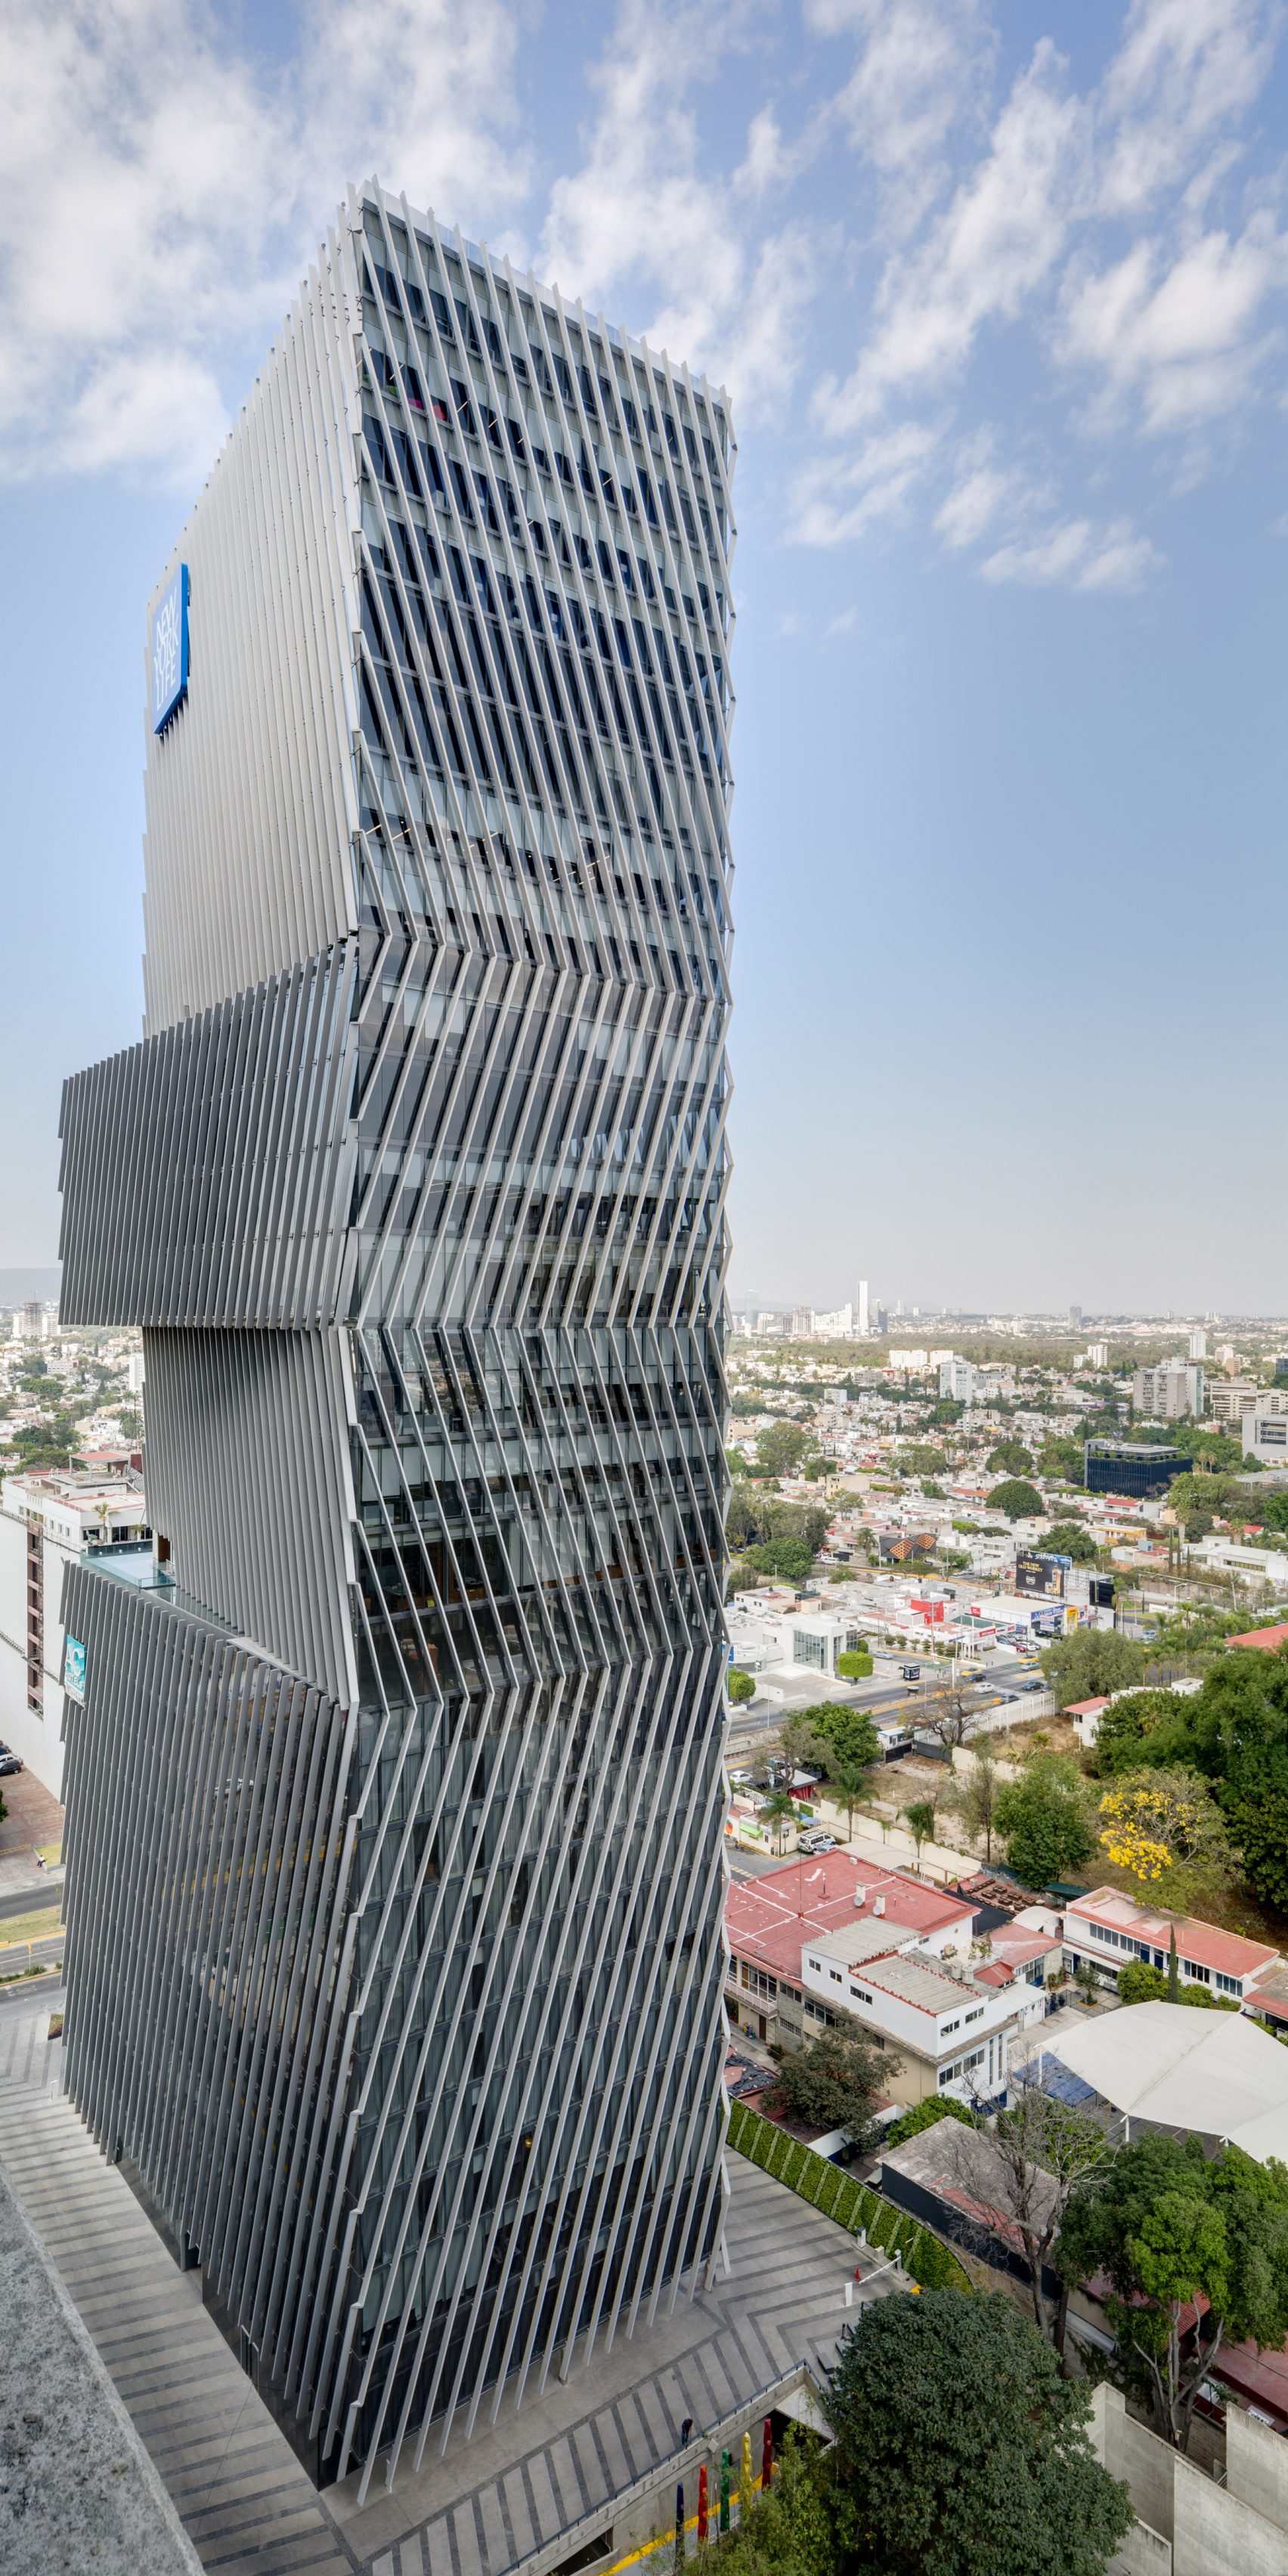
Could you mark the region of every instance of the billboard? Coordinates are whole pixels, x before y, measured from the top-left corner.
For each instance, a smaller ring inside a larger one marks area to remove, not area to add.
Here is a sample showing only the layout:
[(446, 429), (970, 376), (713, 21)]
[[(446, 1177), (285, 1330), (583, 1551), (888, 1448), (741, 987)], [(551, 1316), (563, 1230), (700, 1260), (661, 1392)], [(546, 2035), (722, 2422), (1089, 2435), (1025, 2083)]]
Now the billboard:
[(151, 719), (153, 733), (160, 735), (186, 694), (189, 674), (189, 580), (187, 564), (180, 564), (163, 594), (153, 618), (151, 645)]
[(63, 1685), (67, 1695), (83, 1703), (85, 1692), (86, 1666), (86, 1649), (83, 1642), (68, 1632), (65, 1640)]
[(1066, 1586), (1066, 1576), (1072, 1565), (1072, 1559), (1067, 1556), (1030, 1551), (1021, 1551), (1017, 1554), (1015, 1584), (1017, 1594), (1042, 1596), (1053, 1599), (1063, 1599)]

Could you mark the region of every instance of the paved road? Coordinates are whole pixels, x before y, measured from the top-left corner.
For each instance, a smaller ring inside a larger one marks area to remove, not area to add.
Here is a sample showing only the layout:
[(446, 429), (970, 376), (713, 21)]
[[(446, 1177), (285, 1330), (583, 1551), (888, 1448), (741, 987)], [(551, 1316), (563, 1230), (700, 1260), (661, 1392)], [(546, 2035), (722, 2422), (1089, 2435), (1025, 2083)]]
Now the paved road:
[(62, 1900), (62, 1879), (51, 1881), (48, 1876), (42, 1876), (27, 1888), (0, 1895), (0, 1921), (7, 1918), (53, 1909), (57, 1915)]

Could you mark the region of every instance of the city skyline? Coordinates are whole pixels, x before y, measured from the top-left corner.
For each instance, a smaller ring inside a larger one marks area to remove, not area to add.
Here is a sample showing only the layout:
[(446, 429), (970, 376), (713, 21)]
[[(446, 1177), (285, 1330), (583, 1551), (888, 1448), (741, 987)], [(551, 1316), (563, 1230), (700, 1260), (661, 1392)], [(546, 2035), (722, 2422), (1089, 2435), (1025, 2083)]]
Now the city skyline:
[[(342, 10), (260, 12), (253, 45), (233, 11), (95, 16), (91, 43), (63, 48), (56, 15), (18, 0), (22, 45), (8, 91), (7, 346), (24, 354), (0, 386), (0, 521), (14, 610), (7, 632), (10, 1115), (0, 1151), (0, 1260), (41, 1265), (56, 1246), (57, 1098), (62, 1069), (128, 1043), (140, 996), (141, 601), (241, 399), (345, 169), (378, 169), (459, 210), (463, 227), (726, 377), (738, 402), (741, 452), (738, 1006), (732, 1031), (737, 1262), (765, 1277), (788, 1233), (805, 1275), (928, 1278), (958, 1305), (1087, 1305), (1264, 1308), (1280, 1303), (1286, 1229), (1259, 1191), (1281, 1085), (1271, 1009), (1242, 1012), (1237, 1073), (1219, 1050), (1192, 1067), (1180, 1022), (1227, 970), (1192, 925), (1276, 948), (1287, 932), (1276, 759), (1285, 506), (1276, 434), (1283, 276), (1274, 137), (1285, 125), (1284, 63), (1269, 9), (1094, 0), (1080, 12), (887, 0), (883, 6), (550, 8), (538, 22), (491, 0), (460, 26), (427, 8), (365, 16), (377, 82)], [(1259, 1221), (1217, 1230), (1188, 1220), (1214, 1186)], [(204, 152), (178, 173), (167, 145), (201, 99)]]

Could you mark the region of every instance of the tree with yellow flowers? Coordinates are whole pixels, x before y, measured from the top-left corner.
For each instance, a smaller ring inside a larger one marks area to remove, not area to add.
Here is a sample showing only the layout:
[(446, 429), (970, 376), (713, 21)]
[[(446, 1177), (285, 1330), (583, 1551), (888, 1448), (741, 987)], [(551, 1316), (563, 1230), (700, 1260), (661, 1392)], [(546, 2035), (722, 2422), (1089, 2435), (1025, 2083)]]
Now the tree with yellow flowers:
[(1201, 1894), (1218, 1892), (1231, 1870), (1234, 1859), (1220, 1811), (1206, 1786), (1192, 1773), (1178, 1769), (1142, 1769), (1122, 1776), (1100, 1801), (1100, 1842), (1110, 1861), (1132, 1877), (1141, 1898), (1173, 1911), (1187, 1911)]

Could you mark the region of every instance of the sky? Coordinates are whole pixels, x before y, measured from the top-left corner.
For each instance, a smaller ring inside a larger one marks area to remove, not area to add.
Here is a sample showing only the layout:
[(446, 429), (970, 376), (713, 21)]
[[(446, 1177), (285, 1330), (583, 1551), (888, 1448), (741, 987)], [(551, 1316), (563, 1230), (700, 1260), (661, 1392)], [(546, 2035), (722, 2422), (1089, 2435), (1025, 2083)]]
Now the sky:
[(140, 1033), (144, 601), (347, 183), (371, 175), (729, 387), (736, 425), (734, 1291), (833, 1306), (864, 1276), (891, 1304), (1288, 1313), (1283, 1069), (1288, 323), (1288, 48), (1278, 0), (447, 0), (334, 0), (200, 8), (185, 0), (5, 0), (0, 53), (0, 533), (6, 939), (1, 945), (0, 1264), (55, 1258), (60, 1080)]

